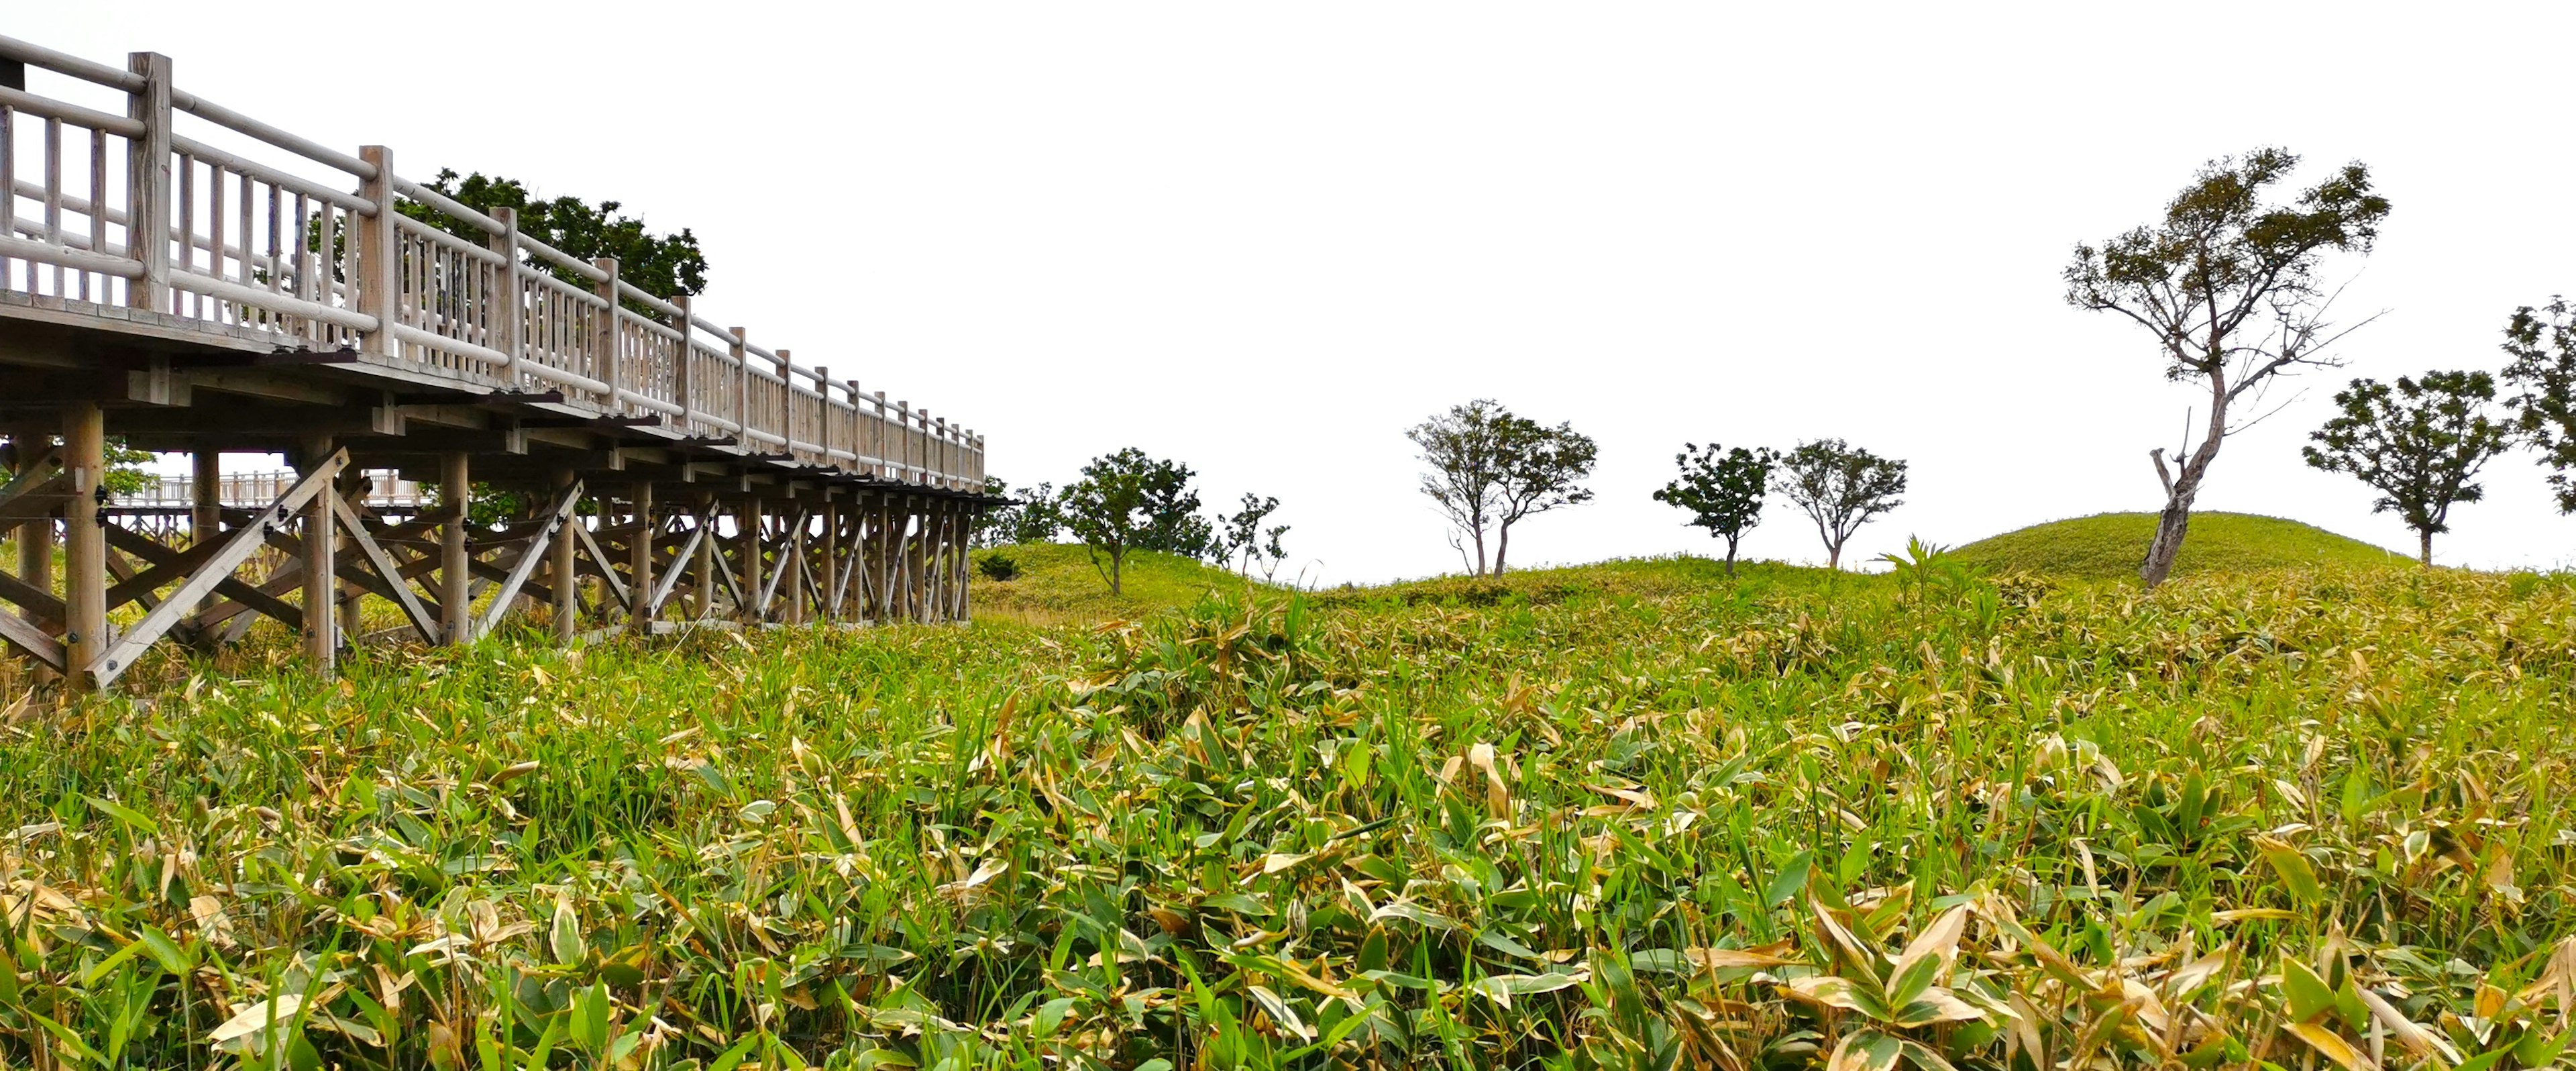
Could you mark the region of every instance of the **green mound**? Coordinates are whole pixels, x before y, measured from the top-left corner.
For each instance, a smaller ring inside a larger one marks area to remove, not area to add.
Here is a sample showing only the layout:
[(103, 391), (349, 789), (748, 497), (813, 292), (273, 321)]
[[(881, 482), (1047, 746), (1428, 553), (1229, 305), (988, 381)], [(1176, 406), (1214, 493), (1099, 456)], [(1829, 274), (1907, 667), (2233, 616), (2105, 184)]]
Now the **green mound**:
[[(1995, 571), (2020, 571), (2061, 576), (2107, 579), (2135, 577), (2157, 523), (2156, 513), (2102, 513), (2035, 525), (1970, 543), (1953, 551), (1961, 561)], [(2327, 565), (2364, 566), (2409, 564), (2407, 556), (2289, 519), (2237, 513), (2195, 513), (2174, 570), (2175, 575), (2241, 572), (2272, 568)]]
[[(975, 551), (971, 556), (978, 567), (971, 580), (970, 595), (974, 616), (1044, 625), (1136, 617), (1161, 609), (1193, 604), (1209, 591), (1240, 592), (1248, 582), (1229, 571), (1181, 556), (1136, 550), (1126, 556), (1121, 593), (1115, 597), (1081, 544), (1025, 544)], [(996, 556), (1008, 558), (1017, 569), (1013, 580), (992, 581), (982, 570), (983, 562)]]

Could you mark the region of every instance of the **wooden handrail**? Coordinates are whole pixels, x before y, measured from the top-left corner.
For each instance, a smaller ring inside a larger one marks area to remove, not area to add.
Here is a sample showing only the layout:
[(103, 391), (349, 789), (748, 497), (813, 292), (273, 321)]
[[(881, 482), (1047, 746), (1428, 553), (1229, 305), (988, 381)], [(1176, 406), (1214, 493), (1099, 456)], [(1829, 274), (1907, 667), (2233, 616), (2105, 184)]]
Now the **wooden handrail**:
[[(0, 193), (45, 207), (42, 219), (0, 212), (0, 290), (171, 314), (224, 327), (274, 332), (283, 344), (358, 350), (360, 357), (515, 392), (525, 376), (566, 391), (567, 401), (612, 416), (660, 416), (688, 435), (732, 434), (745, 453), (785, 452), (810, 463), (970, 491), (982, 484), (983, 437), (955, 423), (859, 393), (855, 380), (837, 380), (716, 324), (692, 305), (662, 299), (429, 186), (402, 177), (385, 149), (343, 153), (172, 86), (167, 59), (136, 54), (125, 71), (0, 36), (0, 57), (127, 93), (130, 113), (121, 117), (30, 92), (0, 88), (0, 130), (14, 115), (40, 123), (49, 162), (76, 145), (91, 159), (88, 173), (67, 182), (59, 165), (28, 173), (32, 160), (0, 137)], [(170, 124), (181, 113), (293, 155), (283, 167), (181, 135)], [(480, 243), (399, 215), (396, 199), (433, 208), (486, 238)], [(298, 176), (317, 162), (362, 180), (356, 192)], [(135, 214), (143, 224), (169, 227), (166, 239), (135, 241)], [(143, 168), (147, 145), (169, 147), (162, 166)], [(110, 188), (129, 191), (125, 204), (103, 203)], [(106, 150), (110, 138), (128, 143), (125, 153)]]

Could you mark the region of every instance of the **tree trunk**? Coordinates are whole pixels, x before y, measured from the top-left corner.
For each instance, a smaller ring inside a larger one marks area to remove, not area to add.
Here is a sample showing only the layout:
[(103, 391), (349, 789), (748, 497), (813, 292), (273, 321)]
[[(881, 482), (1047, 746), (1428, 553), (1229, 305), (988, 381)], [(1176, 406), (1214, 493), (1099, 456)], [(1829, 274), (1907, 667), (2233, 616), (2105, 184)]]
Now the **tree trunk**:
[[(2196, 499), (2197, 489), (2225, 438), (2228, 395), (2223, 375), (2211, 374), (2211, 412), (2201, 445), (2180, 462), (2180, 472), (2165, 482), (2169, 497), (2160, 515), (2158, 528), (2139, 573), (2146, 587), (2153, 590), (2168, 577), (2187, 533), (2190, 511)], [(2152, 454), (2161, 479), (2167, 475), (2160, 449)]]
[(2433, 532), (2430, 528), (2419, 530), (2419, 562), (2424, 567), (2428, 568), (2432, 565), (2431, 558)]
[(2152, 540), (2140, 573), (2142, 581), (2150, 589), (2162, 583), (2170, 572), (2188, 529), (2190, 504), (2177, 496), (2170, 498), (2160, 515), (2157, 531)]
[(1500, 576), (1505, 571), (1505, 559), (1508, 551), (1509, 523), (1507, 522), (1498, 528), (1498, 540), (1490, 575)]
[(1122, 595), (1123, 563), (1123, 548), (1113, 548), (1111, 552), (1111, 568), (1110, 585), (1113, 596)]
[(1727, 544), (1726, 566), (1727, 574), (1730, 578), (1736, 576), (1736, 564), (1738, 543), (1736, 539), (1730, 538)]
[(1487, 559), (1485, 543), (1484, 529), (1480, 526), (1475, 529), (1474, 533), (1475, 557), (1475, 569), (1473, 575), (1480, 576), (1486, 575), (1487, 569)]
[(1839, 554), (1842, 547), (1841, 543), (1828, 543), (1829, 558), (1828, 565), (1829, 570), (1839, 571)]

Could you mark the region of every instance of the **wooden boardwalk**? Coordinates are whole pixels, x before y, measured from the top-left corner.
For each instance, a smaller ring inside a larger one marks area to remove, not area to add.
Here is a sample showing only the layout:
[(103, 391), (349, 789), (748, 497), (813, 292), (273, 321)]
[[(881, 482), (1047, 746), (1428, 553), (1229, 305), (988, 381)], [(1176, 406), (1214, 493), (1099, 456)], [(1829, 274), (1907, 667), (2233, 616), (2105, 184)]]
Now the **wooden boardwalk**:
[[(467, 643), (533, 604), (564, 640), (611, 630), (659, 631), (687, 621), (752, 625), (966, 618), (966, 536), (986, 498), (982, 436), (704, 318), (687, 300), (663, 301), (621, 280), (614, 259), (578, 260), (519, 232), (511, 212), (481, 213), (403, 176), (382, 145), (344, 154), (176, 88), (169, 57), (137, 52), (121, 70), (0, 36), (0, 204), (0, 422), (13, 478), (0, 491), (0, 525), (18, 544), (17, 571), (0, 574), (0, 642), (85, 689), (110, 685), (156, 642), (221, 645), (262, 616), (300, 630), (310, 664), (327, 673), (369, 597), (391, 603), (423, 642)], [(134, 521), (169, 506), (115, 500), (102, 486), (106, 438), (196, 457), (185, 524), (155, 535)], [(286, 454), (296, 479), (256, 502), (226, 500), (217, 460), (226, 451)], [(476, 525), (457, 506), (477, 483), (518, 492), (518, 517)], [(433, 489), (398, 504), (371, 489), (370, 469)], [(405, 209), (444, 212), (472, 236), (424, 223)]]

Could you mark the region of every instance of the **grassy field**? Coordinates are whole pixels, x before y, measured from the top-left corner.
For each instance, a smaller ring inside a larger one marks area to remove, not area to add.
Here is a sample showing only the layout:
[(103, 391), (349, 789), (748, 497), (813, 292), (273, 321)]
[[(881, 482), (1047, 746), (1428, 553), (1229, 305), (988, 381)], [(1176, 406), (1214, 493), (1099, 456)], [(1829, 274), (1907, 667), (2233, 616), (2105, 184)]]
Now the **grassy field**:
[[(2175, 563), (2174, 576), (2312, 566), (2410, 565), (2413, 558), (2292, 520), (2248, 514), (2201, 511), (2192, 515), (2189, 534)], [(2108, 513), (2033, 525), (1961, 546), (1953, 552), (1959, 560), (1986, 569), (2094, 579), (2134, 579), (2157, 522), (2154, 513)]]
[(1100, 608), (1040, 584), (978, 593), (1019, 616), (970, 626), (721, 634), (557, 652), (526, 636), (459, 651), (370, 653), (330, 688), (273, 669), (201, 674), (154, 696), (0, 713), (0, 1065), (17, 1066), (570, 1067), (1804, 1067), (1879, 1067), (2544, 1066), (2560, 1060), (2576, 983), (2567, 715), (2576, 666), (2576, 590), (2559, 578), (2343, 567), (2190, 577), (2157, 591), (1990, 580), (1940, 561), (1869, 577), (1682, 558), (1293, 596), (1173, 571), (1100, 627), (1021, 624)]

